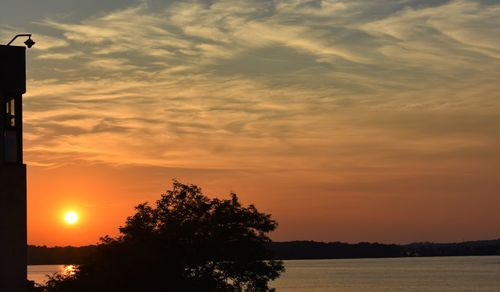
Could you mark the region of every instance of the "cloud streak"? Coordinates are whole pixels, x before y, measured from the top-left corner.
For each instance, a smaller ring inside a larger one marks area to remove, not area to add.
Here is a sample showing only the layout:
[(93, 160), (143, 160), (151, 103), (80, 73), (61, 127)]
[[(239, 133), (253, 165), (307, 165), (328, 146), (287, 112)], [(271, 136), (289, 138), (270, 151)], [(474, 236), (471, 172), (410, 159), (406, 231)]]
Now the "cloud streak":
[[(173, 161), (162, 157), (145, 159), (151, 152), (139, 150), (137, 159), (127, 158), (127, 144), (135, 151), (133, 140), (137, 139), (150, 148), (166, 153), (180, 151), (171, 144), (184, 145), (184, 140), (211, 140), (199, 152), (211, 156), (222, 146), (227, 156), (240, 156), (242, 151), (249, 151), (248, 156), (263, 156), (261, 167), (268, 165), (270, 147), (259, 151), (241, 148), (244, 140), (258, 140), (285, 153), (290, 150), (285, 146), (306, 137), (337, 148), (340, 143), (335, 137), (358, 135), (367, 132), (379, 132), (389, 140), (394, 133), (373, 124), (354, 130), (349, 124), (364, 116), (377, 117), (377, 112), (397, 116), (399, 112), (419, 113), (456, 111), (478, 116), (498, 108), (491, 94), (499, 88), (491, 81), (499, 77), (497, 34), (499, 6), (470, 1), (454, 1), (413, 6), (406, 1), (392, 1), (374, 17), (368, 12), (382, 3), (355, 1), (278, 1), (274, 2), (220, 1), (209, 3), (191, 1), (166, 4), (144, 3), (73, 23), (44, 19), (37, 24), (61, 32), (60, 38), (48, 37), (34, 54), (30, 93), (26, 98), (28, 127), (52, 116), (71, 112), (80, 119), (60, 121), (60, 140), (72, 145), (95, 139), (93, 131), (76, 131), (67, 136), (68, 127), (88, 128), (105, 123), (108, 131), (124, 149), (122, 155), (102, 150), (85, 152), (94, 160), (96, 152), (104, 151), (101, 160), (115, 156), (116, 160), (133, 162), (147, 161), (168, 166)], [(232, 157), (219, 157), (217, 167), (230, 167)], [(410, 134), (413, 130), (400, 123), (400, 131)], [(50, 78), (44, 77), (43, 66), (51, 68)], [(157, 124), (140, 122), (143, 117), (151, 118)], [(277, 55), (272, 55), (273, 50), (280, 53), (281, 61), (276, 63)], [(196, 147), (192, 146), (183, 155), (187, 157)], [(297, 65), (280, 68), (293, 62)], [(355, 117), (347, 117), (355, 111)]]
[[(247, 175), (269, 176), (276, 180), (304, 180), (303, 184), (292, 183), (295, 192), (319, 189), (318, 195), (347, 194), (361, 205), (378, 197), (387, 198), (411, 189), (408, 196), (425, 193), (427, 186), (442, 184), (450, 187), (445, 197), (461, 196), (451, 181), (460, 177), (466, 186), (478, 186), (479, 176), (490, 177), (492, 172), (498, 172), (499, 121), (500, 63), (500, 5), (490, 1), (457, 0), (453, 1), (380, 0), (372, 1), (312, 0), (276, 1), (144, 1), (76, 19), (58, 16), (42, 17), (28, 26), (38, 37), (38, 44), (30, 51), (29, 88), (25, 97), (26, 159), (29, 164), (55, 168), (77, 163), (210, 170), (241, 170)], [(17, 28), (2, 24), (0, 34), (3, 40)], [(395, 181), (395, 187), (381, 187)], [(425, 183), (429, 176), (434, 177), (429, 184)]]

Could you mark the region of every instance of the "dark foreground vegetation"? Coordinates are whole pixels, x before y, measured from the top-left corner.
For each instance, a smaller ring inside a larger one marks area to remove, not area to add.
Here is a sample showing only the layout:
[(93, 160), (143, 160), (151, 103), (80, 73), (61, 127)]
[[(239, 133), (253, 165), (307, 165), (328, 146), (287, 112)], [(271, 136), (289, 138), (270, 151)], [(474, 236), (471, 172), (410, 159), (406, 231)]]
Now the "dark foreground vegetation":
[[(49, 257), (58, 262), (63, 262), (64, 256), (68, 256), (64, 263), (74, 262), (80, 264), (74, 275), (56, 275), (49, 280), (43, 291), (69, 291), (73, 292), (86, 291), (263, 291), (272, 291), (268, 286), (269, 281), (276, 279), (284, 269), (281, 260), (267, 260), (272, 257), (267, 247), (270, 242), (267, 234), (276, 228), (277, 224), (269, 215), (261, 213), (252, 205), (245, 207), (240, 204), (236, 195), (232, 194), (230, 199), (211, 199), (203, 195), (200, 188), (194, 185), (186, 185), (175, 181), (172, 189), (161, 196), (154, 207), (147, 204), (137, 205), (135, 214), (127, 219), (125, 225), (120, 228), (120, 236), (115, 238), (103, 237), (100, 244), (94, 247), (49, 249), (37, 247), (30, 247), (30, 262), (40, 263)], [(44, 249), (49, 253), (43, 254)]]
[[(364, 243), (352, 244), (339, 242), (323, 243), (325, 242), (306, 241), (272, 242), (266, 245), (271, 252), (272, 258), (284, 260), (293, 259), (325, 259), (348, 258), (372, 258), (422, 256), (462, 256), (485, 255), (500, 255), (500, 240), (494, 240), (474, 241), (458, 243), (415, 243), (403, 245), (372, 243)], [(28, 246), (28, 261), (30, 265), (45, 264), (77, 264), (82, 263), (84, 258), (93, 253), (97, 246), (71, 247), (56, 247)]]

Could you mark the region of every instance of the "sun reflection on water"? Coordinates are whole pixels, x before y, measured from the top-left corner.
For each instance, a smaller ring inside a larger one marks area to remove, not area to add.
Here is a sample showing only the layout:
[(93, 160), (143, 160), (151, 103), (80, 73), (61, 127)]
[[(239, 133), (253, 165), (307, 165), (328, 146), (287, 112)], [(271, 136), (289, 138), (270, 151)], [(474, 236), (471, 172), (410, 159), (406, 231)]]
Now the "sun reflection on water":
[(66, 276), (73, 276), (75, 273), (78, 266), (76, 265), (65, 265), (61, 267), (60, 274)]

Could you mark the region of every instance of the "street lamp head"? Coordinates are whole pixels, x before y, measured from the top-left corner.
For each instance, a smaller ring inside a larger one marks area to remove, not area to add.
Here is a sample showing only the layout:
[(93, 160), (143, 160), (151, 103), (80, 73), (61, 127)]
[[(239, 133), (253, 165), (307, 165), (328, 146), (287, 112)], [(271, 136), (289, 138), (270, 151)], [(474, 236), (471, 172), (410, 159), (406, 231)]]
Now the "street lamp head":
[(35, 46), (35, 42), (31, 39), (31, 35), (24, 43), (27, 47), (27, 48), (31, 48), (34, 44)]
[(7, 46), (11, 45), (17, 38), (22, 36), (24, 37), (28, 37), (28, 41), (27, 39), (24, 43), (27, 47), (27, 48), (31, 48), (35, 43), (31, 38), (32, 35), (30, 34), (17, 34), (7, 45)]

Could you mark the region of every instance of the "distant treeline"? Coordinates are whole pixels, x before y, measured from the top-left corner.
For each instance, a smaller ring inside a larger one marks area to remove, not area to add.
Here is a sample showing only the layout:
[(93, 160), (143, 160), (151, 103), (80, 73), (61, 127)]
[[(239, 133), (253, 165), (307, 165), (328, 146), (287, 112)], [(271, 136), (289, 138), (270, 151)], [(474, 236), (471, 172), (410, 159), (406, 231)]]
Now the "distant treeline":
[(78, 264), (82, 262), (82, 259), (86, 257), (93, 252), (97, 248), (94, 245), (78, 247), (73, 247), (69, 246), (65, 247), (57, 247), (35, 246), (29, 245), (28, 248), (27, 259), (29, 265), (40, 265), (63, 264)]
[(332, 242), (328, 243), (309, 241), (273, 242), (269, 247), (273, 252), (276, 258), (283, 259), (329, 259), (352, 258), (376, 258), (399, 257), (438, 256), (461, 256), (484, 255), (500, 255), (500, 239), (498, 240), (476, 241), (457, 243), (432, 243), (428, 242), (422, 243), (414, 243), (405, 245), (370, 243), (365, 243), (351, 244), (339, 242)]
[[(269, 249), (273, 251), (276, 259), (329, 259), (352, 258), (374, 258), (397, 257), (440, 256), (461, 256), (484, 255), (500, 255), (500, 239), (496, 240), (476, 241), (457, 243), (415, 243), (404, 245), (372, 243), (365, 243), (351, 244), (339, 242), (331, 242), (329, 243), (310, 241), (273, 242), (269, 244)], [(32, 265), (51, 264), (78, 264), (96, 249), (94, 245), (79, 247), (62, 247), (28, 246), (28, 264)]]

